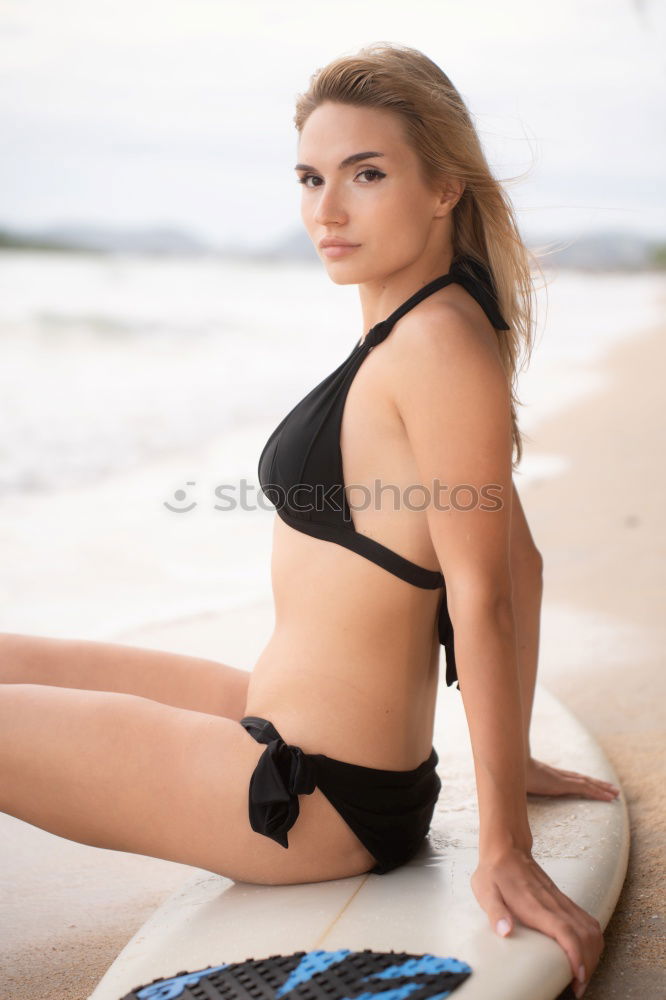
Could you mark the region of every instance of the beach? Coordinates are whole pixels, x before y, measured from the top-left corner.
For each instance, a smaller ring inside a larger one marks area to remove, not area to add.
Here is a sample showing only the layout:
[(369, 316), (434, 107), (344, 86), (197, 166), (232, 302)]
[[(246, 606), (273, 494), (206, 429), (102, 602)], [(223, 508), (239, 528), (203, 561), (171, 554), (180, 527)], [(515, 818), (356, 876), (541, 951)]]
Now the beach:
[(566, 474), (542, 483), (532, 482), (522, 498), (535, 541), (544, 556), (544, 610), (541, 641), (539, 680), (580, 718), (601, 745), (620, 778), (630, 811), (631, 847), (627, 877), (615, 911), (605, 933), (605, 952), (584, 997), (590, 1000), (636, 1000), (661, 996), (666, 992), (664, 902), (666, 891), (663, 860), (666, 841), (664, 741), (665, 672), (666, 538), (663, 521), (665, 478), (661, 463), (666, 444), (661, 377), (657, 373), (666, 360), (666, 328), (656, 327), (648, 334), (616, 346), (607, 359), (608, 389), (583, 401), (538, 428), (538, 450), (566, 454), (570, 464)]
[[(666, 327), (639, 328), (610, 345), (597, 365), (599, 378), (563, 407), (530, 423), (524, 463), (529, 475), (514, 477), (535, 540), (545, 560), (539, 682), (561, 699), (594, 734), (620, 777), (630, 810), (632, 837), (628, 874), (618, 905), (605, 934), (606, 950), (585, 995), (590, 1000), (643, 1000), (663, 993), (664, 722), (665, 575), (666, 537), (662, 525), (664, 473), (658, 461), (664, 452), (662, 371), (666, 370)], [(0, 816), (0, 834), (5, 862), (1, 880), (0, 994), (16, 1000), (85, 1000), (123, 946), (159, 904), (194, 873), (191, 868), (144, 857), (101, 850), (68, 842), (7, 816)], [(265, 577), (257, 576), (243, 604), (185, 614), (145, 616), (142, 625), (121, 624), (102, 635), (96, 619), (79, 635), (216, 658), (249, 669), (269, 635), (272, 615)], [(257, 544), (268, 546), (270, 517), (263, 517)], [(262, 439), (263, 426), (248, 432), (253, 445)], [(69, 617), (63, 634), (77, 635)]]
[(570, 464), (566, 475), (530, 485), (522, 498), (532, 533), (545, 559), (543, 616), (539, 680), (581, 719), (603, 748), (620, 779), (630, 812), (631, 846), (627, 876), (618, 904), (605, 932), (605, 952), (585, 995), (586, 1000), (630, 1000), (663, 995), (666, 985), (664, 970), (664, 854), (666, 831), (663, 706), (665, 702), (664, 651), (666, 644), (663, 610), (666, 605), (666, 536), (663, 518), (664, 471), (660, 463), (665, 443), (662, 385), (658, 371), (666, 361), (666, 329), (657, 327), (648, 334), (615, 347), (607, 361), (608, 389), (581, 402), (538, 429), (538, 449), (566, 454)]

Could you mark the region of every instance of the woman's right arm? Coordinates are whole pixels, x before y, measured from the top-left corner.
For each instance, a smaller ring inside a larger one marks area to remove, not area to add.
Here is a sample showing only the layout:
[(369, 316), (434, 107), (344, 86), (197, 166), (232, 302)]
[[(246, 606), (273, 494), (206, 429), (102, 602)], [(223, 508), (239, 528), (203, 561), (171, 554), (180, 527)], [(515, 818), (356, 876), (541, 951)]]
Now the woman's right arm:
[(482, 333), (452, 308), (439, 314), (405, 316), (397, 346), (393, 395), (411, 445), (421, 484), (434, 494), (427, 511), (430, 532), (446, 582), (448, 606), (454, 628), (459, 682), (472, 744), (479, 810), (479, 864), (472, 878), (472, 889), (496, 932), (498, 921), (506, 920), (510, 928), (515, 918), (555, 939), (567, 954), (576, 989), (581, 989), (580, 966), (587, 981), (597, 964), (604, 944), (599, 923), (563, 894), (532, 857), (532, 837), (528, 822), (525, 780), (526, 752), (511, 581), (510, 550), (512, 495), (512, 450), (509, 388), (498, 355)]

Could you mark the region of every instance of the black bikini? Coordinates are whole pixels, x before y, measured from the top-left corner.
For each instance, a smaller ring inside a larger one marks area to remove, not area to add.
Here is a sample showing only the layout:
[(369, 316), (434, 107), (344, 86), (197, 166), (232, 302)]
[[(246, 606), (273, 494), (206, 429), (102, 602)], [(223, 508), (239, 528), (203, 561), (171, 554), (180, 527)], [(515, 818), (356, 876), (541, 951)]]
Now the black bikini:
[[(356, 531), (344, 491), (340, 434), (345, 401), (354, 377), (370, 351), (387, 337), (396, 322), (429, 295), (451, 283), (459, 283), (477, 300), (496, 329), (509, 329), (498, 308), (494, 284), (485, 266), (467, 256), (455, 261), (448, 273), (435, 278), (402, 303), (388, 318), (373, 326), (342, 363), (288, 412), (267, 440), (259, 459), (258, 472), (261, 489), (286, 524), (301, 532), (346, 547), (416, 587), (443, 590), (438, 612), (438, 635), (446, 653), (446, 686), (457, 682), (453, 627), (448, 611), (443, 573), (419, 566), (380, 543)], [(316, 758), (339, 765), (343, 770), (329, 768), (316, 782), (379, 862), (372, 870), (380, 874), (405, 862), (415, 852), (414, 843), (425, 838), (441, 783), (434, 770), (438, 760), (434, 747), (429, 759), (410, 772), (370, 769), (318, 755), (304, 755), (304, 759)], [(272, 759), (286, 761), (275, 749), (287, 746), (269, 721), (246, 716), (253, 726), (245, 726), (257, 740), (271, 727), (269, 745), (256, 769), (250, 796), (251, 827), (286, 845), (286, 833), (298, 815), (297, 796), (313, 790), (307, 781), (300, 792), (294, 788), (294, 764), (282, 768), (282, 791), (291, 805), (286, 823), (279, 796), (274, 802), (277, 813), (266, 807), (266, 795), (278, 772), (272, 767), (272, 782), (265, 783), (271, 742), (275, 743)], [(369, 801), (367, 818), (358, 821), (358, 810), (363, 805), (349, 801), (349, 793), (355, 783), (351, 776), (355, 769), (362, 789), (361, 800)], [(405, 797), (418, 773), (420, 797), (406, 805)], [(281, 839), (270, 832), (277, 822), (282, 832)], [(300, 748), (291, 746), (290, 751), (303, 755)], [(263, 730), (256, 730), (257, 723), (267, 723)]]
[(402, 771), (372, 768), (335, 759), (322, 754), (306, 754), (299, 746), (287, 744), (269, 720), (254, 716), (245, 716), (240, 723), (256, 741), (267, 745), (252, 774), (249, 789), (249, 815), (251, 828), (288, 848), (287, 833), (299, 816), (298, 796), (312, 793), (317, 786), (376, 860), (370, 872), (384, 874), (403, 864), (414, 855), (426, 837), (441, 788), (441, 781), (436, 771), (438, 756), (433, 746), (430, 757), (413, 769)]
[(438, 635), (446, 653), (446, 684), (451, 687), (457, 680), (452, 625), (448, 611), (443, 573), (419, 566), (380, 543), (355, 530), (344, 490), (340, 433), (345, 401), (355, 375), (370, 351), (387, 337), (398, 320), (429, 295), (453, 282), (461, 283), (481, 305), (496, 329), (509, 329), (498, 311), (488, 273), (480, 264), (468, 259), (453, 264), (449, 272), (428, 283), (397, 308), (388, 318), (374, 326), (340, 366), (304, 397), (283, 419), (270, 436), (259, 458), (258, 475), (263, 493), (276, 508), (283, 521), (299, 531), (348, 548), (416, 587), (430, 589), (443, 588), (438, 614)]

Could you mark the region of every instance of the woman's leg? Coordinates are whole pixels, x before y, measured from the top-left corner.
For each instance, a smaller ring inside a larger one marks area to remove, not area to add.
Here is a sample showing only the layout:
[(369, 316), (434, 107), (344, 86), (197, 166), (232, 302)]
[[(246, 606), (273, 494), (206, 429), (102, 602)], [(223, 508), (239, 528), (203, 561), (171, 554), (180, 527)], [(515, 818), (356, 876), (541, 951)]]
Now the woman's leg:
[(244, 716), (250, 673), (213, 660), (101, 641), (55, 638), (0, 632), (0, 683), (26, 683), (139, 695), (172, 706), (223, 716), (238, 721)]
[(227, 718), (171, 707), (138, 696), (27, 684), (0, 684), (0, 810), (64, 838), (98, 847), (153, 856), (206, 869), (236, 880), (272, 884), (327, 880), (359, 874), (370, 869), (373, 859), (320, 790), (299, 797), (300, 814), (288, 835), (288, 849), (250, 828), (248, 810), (249, 778), (266, 746), (257, 743), (243, 727)]

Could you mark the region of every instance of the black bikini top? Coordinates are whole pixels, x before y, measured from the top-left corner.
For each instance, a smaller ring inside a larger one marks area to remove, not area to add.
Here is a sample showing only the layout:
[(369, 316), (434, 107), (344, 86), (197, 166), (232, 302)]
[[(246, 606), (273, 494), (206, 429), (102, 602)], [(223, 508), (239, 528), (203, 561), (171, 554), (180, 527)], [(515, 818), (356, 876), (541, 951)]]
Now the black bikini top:
[(494, 284), (487, 269), (477, 261), (466, 256), (453, 263), (449, 272), (432, 280), (404, 302), (386, 319), (375, 325), (353, 349), (345, 361), (305, 396), (279, 423), (263, 448), (258, 465), (258, 476), (262, 491), (285, 523), (301, 532), (346, 547), (414, 586), (429, 589), (443, 588), (438, 614), (438, 636), (446, 652), (446, 684), (451, 687), (457, 679), (453, 640), (453, 627), (448, 611), (443, 573), (419, 566), (380, 543), (355, 530), (344, 490), (340, 436), (344, 405), (351, 383), (369, 351), (386, 338), (398, 320), (429, 295), (451, 283), (459, 283), (477, 300), (496, 329), (509, 329), (498, 309)]

